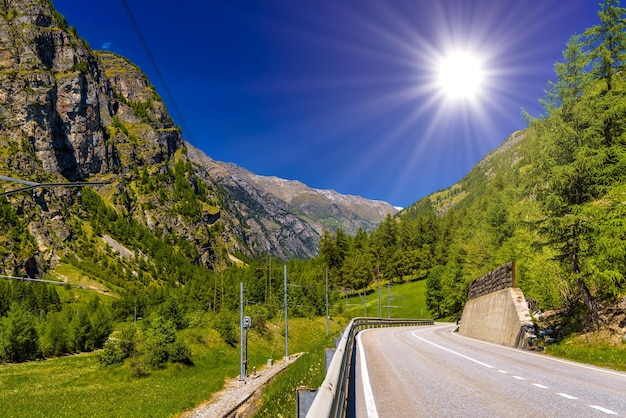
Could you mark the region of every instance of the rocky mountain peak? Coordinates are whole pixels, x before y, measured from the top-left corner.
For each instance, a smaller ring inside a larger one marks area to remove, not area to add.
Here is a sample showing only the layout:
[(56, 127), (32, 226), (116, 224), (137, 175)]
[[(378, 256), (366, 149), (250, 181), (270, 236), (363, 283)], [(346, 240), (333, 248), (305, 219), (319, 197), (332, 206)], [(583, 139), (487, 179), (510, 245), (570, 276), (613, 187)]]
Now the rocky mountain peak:
[[(230, 261), (269, 253), (283, 259), (314, 257), (317, 253), (319, 240), (324, 228), (352, 233), (361, 227), (370, 231), (388, 213), (396, 213), (392, 207), (357, 198), (317, 191), (299, 182), (259, 176), (234, 165), (215, 161), (199, 150), (184, 142), (164, 103), (142, 70), (125, 58), (107, 51), (92, 51), (89, 46), (53, 7), (49, 0), (6, 0), (0, 3), (0, 175), (38, 182), (110, 181), (108, 185), (95, 187), (96, 193), (111, 211), (110, 218), (121, 216), (153, 234), (155, 239), (184, 244), (187, 257), (210, 268), (225, 267)], [(136, 240), (121, 236), (100, 221), (97, 226), (82, 214), (75, 189), (36, 189), (32, 194), (13, 194), (0, 205), (16, 221), (0, 223), (0, 259), (5, 273), (41, 276), (66, 256), (71, 255), (95, 232), (102, 243), (105, 234), (137, 254), (146, 249), (134, 248)], [(0, 192), (12, 187), (2, 183)], [(18, 234), (20, 239), (4, 238)]]

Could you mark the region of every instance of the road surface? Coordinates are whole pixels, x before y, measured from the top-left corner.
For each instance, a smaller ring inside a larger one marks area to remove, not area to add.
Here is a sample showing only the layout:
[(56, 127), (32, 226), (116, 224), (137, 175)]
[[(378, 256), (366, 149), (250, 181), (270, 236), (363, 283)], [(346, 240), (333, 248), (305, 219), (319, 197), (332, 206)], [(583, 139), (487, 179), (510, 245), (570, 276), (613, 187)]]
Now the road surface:
[(554, 358), (546, 355), (483, 342), (465, 337), (453, 332), (455, 325), (438, 324), (431, 327), (403, 327), (366, 330), (358, 334), (353, 377), (351, 417), (528, 417), (595, 417), (626, 416), (626, 374)]

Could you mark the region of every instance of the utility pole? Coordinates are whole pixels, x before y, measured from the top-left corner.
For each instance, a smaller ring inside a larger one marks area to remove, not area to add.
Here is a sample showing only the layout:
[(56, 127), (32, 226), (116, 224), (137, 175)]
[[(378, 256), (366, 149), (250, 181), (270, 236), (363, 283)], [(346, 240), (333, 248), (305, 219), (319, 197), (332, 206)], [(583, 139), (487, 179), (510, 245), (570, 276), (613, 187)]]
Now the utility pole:
[(380, 278), (380, 268), (381, 267), (377, 266), (377, 275), (378, 295), (378, 318), (381, 318), (382, 316), (381, 297)]
[(363, 303), (364, 313), (364, 317), (367, 317), (366, 308), (366, 288), (364, 288), (363, 291)]
[(326, 295), (325, 293), (326, 301), (326, 336), (330, 335), (329, 334), (329, 304), (328, 275), (328, 268), (326, 268), (326, 282), (325, 280), (326, 286), (325, 285), (326, 291)]
[(287, 307), (288, 309), (287, 298), (287, 267), (288, 266), (284, 265), (284, 304), (285, 326), (285, 361), (287, 360), (289, 356), (288, 351), (288, 314)]
[(388, 304), (388, 318), (390, 318), (390, 285), (392, 284), (388, 283), (388, 290), (387, 294)]
[(240, 282), (240, 374), (239, 379), (240, 381), (245, 380), (246, 376), (245, 377), (244, 355), (243, 326), (243, 294), (244, 290), (243, 286), (243, 282)]

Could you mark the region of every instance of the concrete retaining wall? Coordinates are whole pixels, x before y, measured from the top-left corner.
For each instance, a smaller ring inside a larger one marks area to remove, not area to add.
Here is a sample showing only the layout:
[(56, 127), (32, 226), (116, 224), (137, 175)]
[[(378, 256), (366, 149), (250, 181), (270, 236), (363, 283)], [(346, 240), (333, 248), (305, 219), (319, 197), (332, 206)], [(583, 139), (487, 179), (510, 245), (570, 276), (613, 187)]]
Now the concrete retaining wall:
[(519, 288), (506, 288), (469, 300), (464, 307), (459, 332), (463, 335), (482, 340), (504, 345), (521, 348), (526, 348), (533, 343), (534, 335), (534, 329), (525, 297)]

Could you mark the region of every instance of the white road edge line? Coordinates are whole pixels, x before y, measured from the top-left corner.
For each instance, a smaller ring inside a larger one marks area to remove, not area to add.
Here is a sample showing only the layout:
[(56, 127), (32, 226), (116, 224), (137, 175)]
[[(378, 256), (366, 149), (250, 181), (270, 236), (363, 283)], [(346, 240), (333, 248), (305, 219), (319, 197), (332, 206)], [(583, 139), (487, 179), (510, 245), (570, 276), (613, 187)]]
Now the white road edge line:
[(361, 340), (362, 332), (357, 334), (357, 339), (360, 356), (360, 361), (362, 381), (367, 413), (368, 418), (378, 418), (378, 416), (369, 377), (365, 355)]
[(456, 355), (481, 365), (488, 368), (492, 369), (495, 367), (488, 364), (484, 363), (480, 361), (464, 355), (455, 351), (446, 348), (442, 346), (427, 340), (423, 338), (416, 335), (414, 330), (411, 334), (416, 338), (424, 342), (436, 347), (440, 349)]
[(525, 355), (538, 357), (550, 361), (568, 364), (577, 367), (595, 371), (598, 372), (612, 375), (624, 378), (626, 377), (626, 373), (617, 371), (609, 370), (594, 366), (584, 364), (559, 358), (553, 357), (552, 356), (515, 348), (493, 343), (465, 336), (452, 330), (456, 327), (454, 325), (450, 324), (451, 329), (450, 334), (458, 338), (463, 338), (471, 340), (475, 342), (500, 348), (501, 349), (516, 352)]
[(599, 406), (593, 405), (587, 405), (590, 407), (610, 415), (618, 415), (618, 413), (613, 411)]

